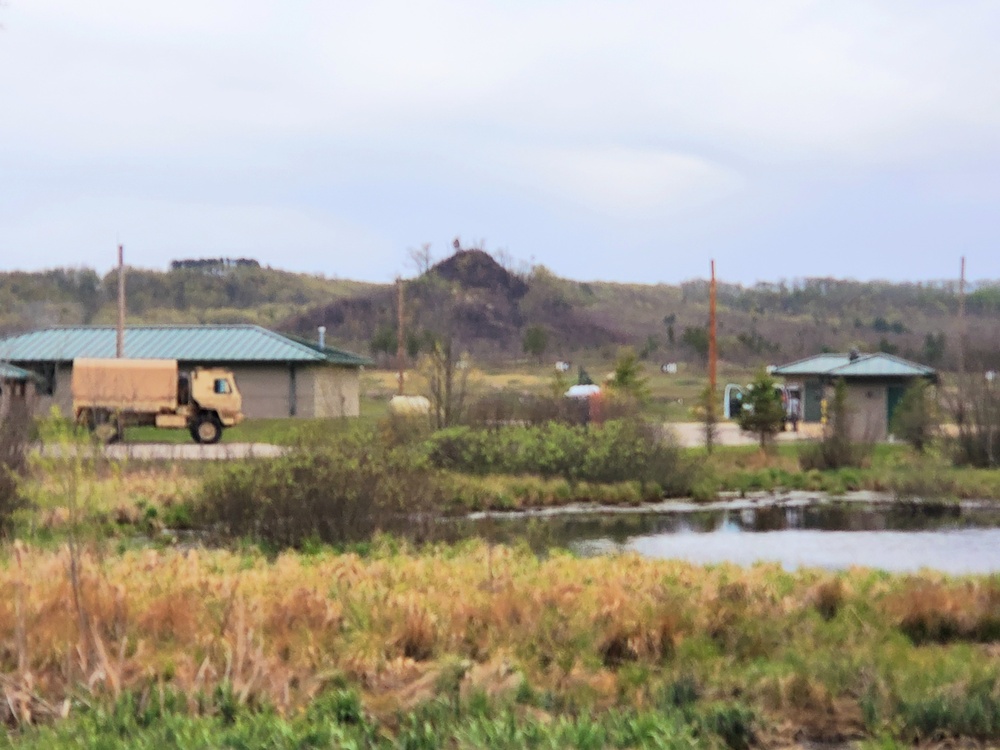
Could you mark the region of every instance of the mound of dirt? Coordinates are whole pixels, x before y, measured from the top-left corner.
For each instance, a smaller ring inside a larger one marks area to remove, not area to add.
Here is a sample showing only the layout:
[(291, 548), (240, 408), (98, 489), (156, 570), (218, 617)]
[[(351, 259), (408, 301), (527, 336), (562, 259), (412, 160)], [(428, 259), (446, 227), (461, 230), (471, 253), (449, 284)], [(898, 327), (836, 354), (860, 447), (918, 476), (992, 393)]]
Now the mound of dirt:
[[(450, 337), (466, 350), (478, 355), (519, 355), (524, 331), (528, 325), (543, 325), (564, 352), (624, 341), (622, 334), (609, 330), (592, 320), (588, 314), (559, 299), (534, 301), (535, 317), (529, 320), (522, 309), (524, 299), (532, 289), (529, 282), (506, 269), (483, 250), (458, 250), (454, 255), (438, 263), (419, 277), (405, 282), (405, 311), (408, 336), (424, 346), (430, 338)], [(377, 356), (381, 350), (387, 357), (395, 352), (395, 334), (397, 323), (395, 286), (386, 286), (361, 295), (318, 306), (284, 321), (279, 328), (306, 337), (314, 337), (317, 326), (325, 326), (330, 339), (352, 348), (371, 351)]]
[(519, 300), (530, 290), (527, 283), (504, 268), (484, 251), (476, 249), (470, 250), (459, 250), (453, 255), (435, 265), (430, 272), (435, 274), (466, 289), (481, 289), (499, 291), (510, 300)]

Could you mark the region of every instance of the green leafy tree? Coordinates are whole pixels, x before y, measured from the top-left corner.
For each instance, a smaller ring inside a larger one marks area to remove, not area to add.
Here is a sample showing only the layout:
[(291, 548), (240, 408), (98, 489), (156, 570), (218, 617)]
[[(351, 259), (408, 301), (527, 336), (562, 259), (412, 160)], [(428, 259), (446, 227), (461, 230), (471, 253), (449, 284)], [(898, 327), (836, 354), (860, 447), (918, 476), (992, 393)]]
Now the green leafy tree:
[(946, 335), (943, 331), (936, 334), (929, 332), (926, 334), (922, 353), (924, 360), (928, 365), (936, 367), (942, 363), (946, 349)]
[(614, 373), (609, 386), (618, 392), (627, 394), (634, 398), (641, 403), (647, 401), (649, 397), (649, 390), (647, 378), (643, 374), (642, 366), (635, 352), (630, 349), (626, 349), (621, 354), (615, 365)]
[(542, 325), (531, 325), (525, 331), (522, 341), (523, 351), (541, 359), (548, 345), (548, 332)]
[(892, 355), (896, 355), (899, 351), (898, 345), (891, 343), (886, 337), (882, 337), (878, 344), (878, 351), (884, 353)]
[(660, 341), (658, 337), (654, 335), (649, 335), (644, 345), (639, 353), (639, 358), (642, 360), (646, 360), (655, 352), (659, 349)]
[(397, 348), (397, 335), (395, 330), (391, 327), (383, 325), (376, 332), (369, 343), (370, 351), (374, 354), (390, 354), (395, 352)]
[(738, 422), (741, 429), (758, 434), (761, 448), (765, 448), (769, 440), (783, 428), (785, 415), (779, 392), (776, 389), (774, 379), (762, 369), (752, 382), (744, 401), (749, 408), (745, 408), (739, 413)]
[(663, 322), (667, 329), (667, 336), (669, 345), (673, 346), (675, 342), (675, 332), (676, 314), (671, 313), (663, 317)]
[(683, 344), (691, 349), (703, 360), (707, 360), (709, 345), (709, 335), (706, 327), (687, 327), (682, 335), (681, 340)]
[(430, 345), (431, 342), (426, 334), (422, 336), (409, 330), (406, 334), (406, 348), (407, 356), (412, 359), (416, 358), (423, 348)]
[(569, 381), (563, 371), (555, 370), (549, 384), (549, 390), (551, 398), (556, 402), (563, 397), (570, 385)]
[(926, 381), (921, 379), (916, 381), (907, 389), (895, 410), (890, 427), (893, 434), (909, 443), (918, 452), (922, 454), (935, 436), (938, 428), (939, 420), (930, 387)]

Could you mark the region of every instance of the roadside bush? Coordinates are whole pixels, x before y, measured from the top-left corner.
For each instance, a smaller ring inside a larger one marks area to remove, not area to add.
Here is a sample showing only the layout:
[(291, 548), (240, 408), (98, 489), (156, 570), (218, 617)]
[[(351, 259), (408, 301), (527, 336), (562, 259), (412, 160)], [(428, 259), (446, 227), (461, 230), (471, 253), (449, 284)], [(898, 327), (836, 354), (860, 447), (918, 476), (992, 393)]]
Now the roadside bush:
[(917, 498), (924, 500), (957, 497), (959, 493), (955, 472), (952, 468), (949, 460), (934, 449), (924, 451), (919, 461), (893, 472), (888, 478), (887, 486), (898, 500), (906, 500)]
[(476, 474), (536, 474), (545, 477), (561, 477), (571, 482), (582, 481), (606, 483), (638, 481), (643, 488), (656, 484), (668, 495), (685, 494), (689, 489), (692, 474), (674, 443), (657, 435), (652, 427), (637, 420), (615, 420), (599, 426), (583, 427), (551, 422), (538, 426), (507, 426), (490, 430), (461, 427), (440, 431), (427, 440), (427, 454), (434, 465), (441, 469)]
[(422, 442), (432, 431), (430, 416), (423, 414), (396, 414), (390, 413), (379, 422), (380, 436), (388, 445), (399, 446)]
[(358, 430), (331, 442), (304, 441), (280, 458), (230, 464), (207, 478), (195, 510), (198, 519), (225, 537), (245, 537), (280, 547), (300, 547), (307, 542), (345, 543), (363, 540), (380, 530), (420, 536), (429, 529), (427, 511), (442, 503), (437, 475), (419, 455), (409, 448), (391, 446), (371, 430)]
[(32, 421), (29, 406), (21, 399), (3, 400), (0, 396), (0, 533), (5, 532), (14, 512), (25, 505), (25, 501), (20, 490), (20, 476), (27, 466), (27, 452)]
[(593, 422), (603, 422), (637, 418), (642, 402), (628, 390), (605, 389), (597, 400), (578, 398), (568, 398), (563, 395), (565, 388), (559, 385), (554, 393), (546, 395), (534, 394), (511, 389), (492, 392), (477, 399), (467, 408), (464, 423), (474, 427), (542, 426), (554, 422), (570, 425), (586, 425)]
[(468, 408), (466, 421), (470, 425), (482, 427), (494, 427), (515, 424), (539, 425), (553, 421), (569, 424), (585, 424), (588, 418), (587, 404), (585, 400), (563, 398), (562, 393), (552, 396), (534, 394), (513, 390), (503, 390), (487, 394), (474, 401)]

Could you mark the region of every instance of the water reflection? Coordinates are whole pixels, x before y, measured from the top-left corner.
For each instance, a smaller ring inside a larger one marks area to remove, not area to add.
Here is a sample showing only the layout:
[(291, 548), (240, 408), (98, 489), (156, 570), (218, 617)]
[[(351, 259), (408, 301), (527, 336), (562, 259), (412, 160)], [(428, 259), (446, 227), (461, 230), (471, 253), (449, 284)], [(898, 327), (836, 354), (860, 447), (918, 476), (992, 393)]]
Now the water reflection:
[(927, 567), (955, 573), (1000, 571), (1000, 510), (985, 508), (964, 508), (954, 505), (827, 503), (810, 505), (780, 506), (655, 514), (607, 514), (506, 518), (501, 515), (454, 524), (449, 537), (483, 536), (497, 542), (510, 543), (523, 540), (541, 554), (554, 547), (568, 548), (584, 556), (631, 550), (652, 557), (677, 558), (706, 563), (729, 561), (747, 565), (759, 560), (776, 561), (789, 568), (808, 566), (841, 568), (858, 565), (905, 571)]

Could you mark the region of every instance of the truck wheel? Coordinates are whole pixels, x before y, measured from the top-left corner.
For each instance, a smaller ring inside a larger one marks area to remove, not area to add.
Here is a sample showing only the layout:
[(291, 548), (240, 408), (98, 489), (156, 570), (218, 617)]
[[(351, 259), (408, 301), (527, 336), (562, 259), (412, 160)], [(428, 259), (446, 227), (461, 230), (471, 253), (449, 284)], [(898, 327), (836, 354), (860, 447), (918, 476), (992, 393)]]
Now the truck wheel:
[(122, 436), (116, 424), (110, 422), (97, 425), (93, 432), (96, 439), (102, 444), (109, 445), (119, 442)]
[(82, 417), (83, 422), (99, 443), (106, 445), (120, 441), (122, 436), (118, 426), (116, 416), (106, 411), (100, 410), (87, 410)]
[(93, 411), (89, 409), (81, 409), (77, 416), (77, 424), (88, 431), (92, 433), (96, 426), (96, 420)]
[(222, 426), (217, 419), (212, 415), (205, 414), (200, 416), (193, 430), (193, 435), (198, 443), (203, 444), (215, 444), (221, 439), (222, 431)]

